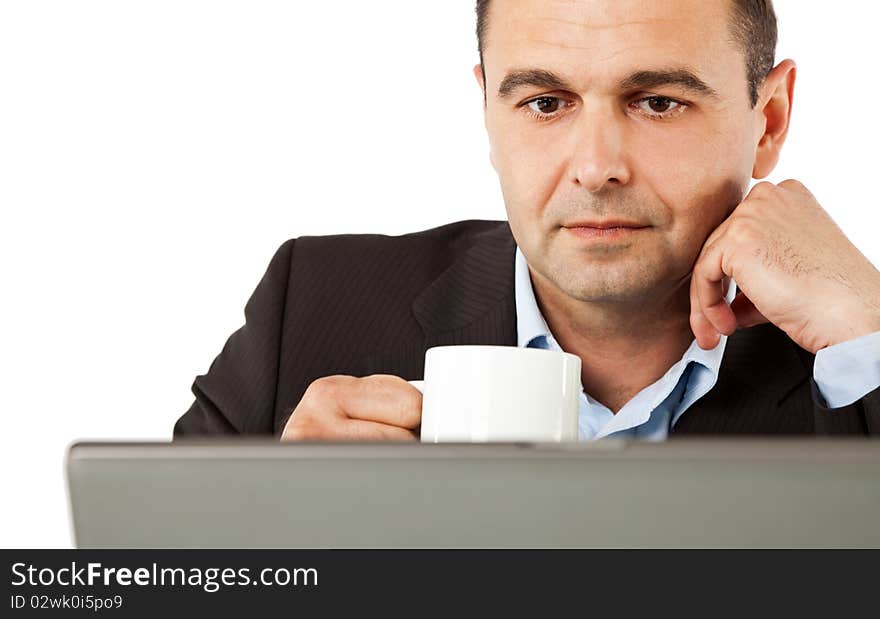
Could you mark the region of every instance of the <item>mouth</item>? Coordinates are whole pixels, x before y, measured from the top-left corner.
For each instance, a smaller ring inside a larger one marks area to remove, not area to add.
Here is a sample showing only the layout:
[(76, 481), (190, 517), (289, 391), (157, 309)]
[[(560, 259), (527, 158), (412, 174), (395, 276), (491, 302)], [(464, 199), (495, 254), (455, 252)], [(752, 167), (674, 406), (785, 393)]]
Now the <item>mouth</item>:
[(577, 222), (562, 226), (572, 234), (580, 238), (586, 239), (605, 240), (614, 240), (623, 239), (649, 227), (635, 222), (606, 220), (601, 222)]
[(630, 228), (637, 229), (649, 226), (636, 222), (625, 220), (604, 220), (602, 221), (581, 221), (564, 224), (564, 227), (569, 228), (589, 228), (598, 229), (621, 228)]

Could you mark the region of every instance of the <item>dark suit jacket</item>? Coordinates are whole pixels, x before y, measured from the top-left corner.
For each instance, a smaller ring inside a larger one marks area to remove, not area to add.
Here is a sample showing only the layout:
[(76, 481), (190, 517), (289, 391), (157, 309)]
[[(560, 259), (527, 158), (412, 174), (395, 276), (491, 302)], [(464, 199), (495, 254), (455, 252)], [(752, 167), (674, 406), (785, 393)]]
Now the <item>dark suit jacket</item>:
[[(194, 403), (175, 425), (174, 436), (234, 434), (278, 435), (310, 383), (319, 377), (336, 374), (363, 376), (378, 373), (394, 374), (410, 380), (423, 378), (425, 350), (436, 345), (467, 344), (517, 345), (514, 287), (515, 243), (507, 221), (468, 220), (402, 236), (368, 234), (301, 237), (286, 241), (278, 250), (245, 308), (246, 324), (233, 334), (206, 374), (197, 377), (193, 385)], [(880, 387), (851, 405), (835, 409), (827, 408), (812, 378), (813, 357), (772, 324), (738, 331), (729, 337), (716, 386), (681, 415), (671, 435), (737, 433), (760, 434), (880, 433)]]

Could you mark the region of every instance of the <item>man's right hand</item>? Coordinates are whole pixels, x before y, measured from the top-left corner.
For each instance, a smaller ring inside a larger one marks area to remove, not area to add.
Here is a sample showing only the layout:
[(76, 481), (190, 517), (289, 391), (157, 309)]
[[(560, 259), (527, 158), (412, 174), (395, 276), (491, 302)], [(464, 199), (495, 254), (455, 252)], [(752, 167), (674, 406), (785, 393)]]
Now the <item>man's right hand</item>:
[(378, 440), (390, 440), (411, 441), (418, 439), (421, 420), (422, 396), (420, 391), (401, 377), (385, 374), (376, 374), (361, 378), (343, 375), (326, 376), (313, 381), (309, 386), (285, 426), (280, 441), (313, 440), (355, 440), (359, 441)]

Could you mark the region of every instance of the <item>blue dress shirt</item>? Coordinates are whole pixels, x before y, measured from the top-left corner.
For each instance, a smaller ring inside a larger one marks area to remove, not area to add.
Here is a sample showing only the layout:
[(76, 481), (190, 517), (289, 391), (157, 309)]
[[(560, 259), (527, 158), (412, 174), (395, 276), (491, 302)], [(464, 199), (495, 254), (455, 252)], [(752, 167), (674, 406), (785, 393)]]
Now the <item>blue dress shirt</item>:
[[(682, 357), (659, 380), (643, 389), (624, 405), (616, 414), (581, 389), (579, 416), (579, 440), (591, 440), (610, 436), (650, 440), (665, 440), (669, 430), (686, 410), (714, 386), (728, 338), (724, 334), (712, 350), (702, 350), (694, 339)], [(813, 377), (827, 405), (832, 408), (848, 405), (880, 386), (880, 331), (818, 350), (815, 356)], [(561, 350), (538, 307), (525, 257), (517, 246), (515, 260), (515, 297), (518, 339), (518, 346)], [(736, 294), (736, 283), (732, 279), (726, 299), (732, 301)]]

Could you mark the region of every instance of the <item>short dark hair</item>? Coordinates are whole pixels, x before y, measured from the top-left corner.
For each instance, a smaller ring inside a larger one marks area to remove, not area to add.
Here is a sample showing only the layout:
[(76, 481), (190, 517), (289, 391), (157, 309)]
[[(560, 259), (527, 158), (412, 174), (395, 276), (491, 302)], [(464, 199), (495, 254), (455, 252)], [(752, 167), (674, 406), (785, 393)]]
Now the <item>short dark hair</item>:
[[(755, 106), (758, 99), (758, 90), (775, 64), (775, 53), (777, 41), (777, 22), (772, 0), (731, 0), (731, 32), (734, 42), (742, 48), (746, 59), (747, 76), (751, 106)], [(483, 63), (483, 46), (488, 28), (488, 17), (490, 0), (477, 0), (476, 4), (478, 49), (481, 69), (485, 78), (485, 69)]]

